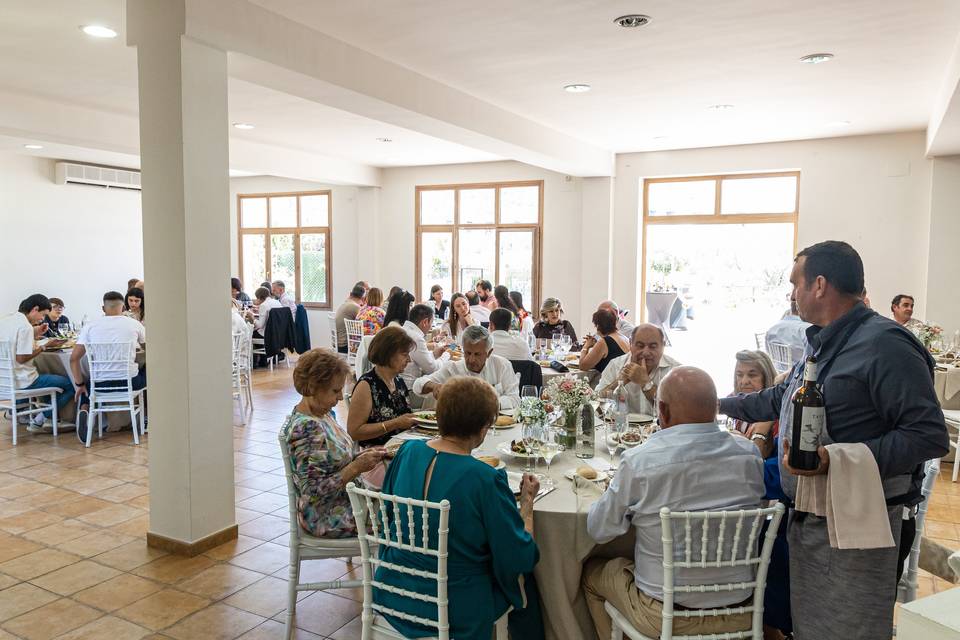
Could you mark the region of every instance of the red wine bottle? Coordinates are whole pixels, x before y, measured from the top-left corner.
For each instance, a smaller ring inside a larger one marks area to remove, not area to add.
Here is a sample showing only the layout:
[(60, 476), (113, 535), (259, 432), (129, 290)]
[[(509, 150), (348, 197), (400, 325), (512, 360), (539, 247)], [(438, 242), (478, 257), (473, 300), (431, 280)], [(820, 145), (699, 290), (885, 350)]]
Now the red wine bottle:
[(805, 366), (803, 384), (797, 389), (792, 398), (793, 418), (789, 463), (791, 467), (801, 470), (816, 470), (819, 464), (817, 449), (820, 445), (825, 422), (824, 398), (817, 386), (817, 360), (812, 356), (807, 359)]

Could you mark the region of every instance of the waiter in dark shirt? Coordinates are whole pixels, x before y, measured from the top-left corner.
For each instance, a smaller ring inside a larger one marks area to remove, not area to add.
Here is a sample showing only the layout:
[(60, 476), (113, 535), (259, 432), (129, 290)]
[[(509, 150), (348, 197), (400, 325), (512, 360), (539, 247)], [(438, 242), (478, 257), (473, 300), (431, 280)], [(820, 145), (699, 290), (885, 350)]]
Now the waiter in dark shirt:
[[(799, 252), (791, 274), (792, 296), (804, 321), (810, 322), (804, 359), (815, 354), (826, 407), (824, 442), (864, 443), (875, 456), (883, 486), (894, 541), (899, 545), (903, 508), (919, 503), (923, 462), (947, 454), (949, 446), (943, 415), (933, 388), (933, 359), (908, 330), (868, 309), (859, 297), (865, 284), (861, 256), (847, 243), (827, 240)], [(872, 640), (890, 636), (893, 623), (898, 557), (898, 547), (864, 550), (839, 550), (830, 548), (825, 518), (791, 510), (789, 532), (791, 609), (797, 640), (855, 639)], [(780, 419), (781, 436), (779, 440), (782, 488), (789, 499), (795, 498), (796, 474), (826, 474), (830, 462), (826, 448), (819, 447), (820, 465), (815, 472), (799, 472), (785, 464), (783, 446), (791, 441), (793, 393), (802, 382), (803, 362), (797, 364), (783, 383), (760, 392), (720, 400), (721, 413), (751, 422)]]

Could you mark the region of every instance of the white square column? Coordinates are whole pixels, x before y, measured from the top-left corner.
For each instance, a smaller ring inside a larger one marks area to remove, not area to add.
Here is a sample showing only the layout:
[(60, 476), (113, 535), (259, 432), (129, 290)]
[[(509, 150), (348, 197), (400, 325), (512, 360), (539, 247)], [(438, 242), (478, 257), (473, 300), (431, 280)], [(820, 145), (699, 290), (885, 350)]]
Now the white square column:
[(127, 43), (137, 48), (138, 68), (145, 282), (151, 309), (147, 346), (149, 433), (150, 523), (148, 544), (191, 556), (235, 537), (231, 371), (231, 329), (228, 281), (230, 275), (227, 80), (227, 54), (185, 37), (185, 0), (127, 0)]

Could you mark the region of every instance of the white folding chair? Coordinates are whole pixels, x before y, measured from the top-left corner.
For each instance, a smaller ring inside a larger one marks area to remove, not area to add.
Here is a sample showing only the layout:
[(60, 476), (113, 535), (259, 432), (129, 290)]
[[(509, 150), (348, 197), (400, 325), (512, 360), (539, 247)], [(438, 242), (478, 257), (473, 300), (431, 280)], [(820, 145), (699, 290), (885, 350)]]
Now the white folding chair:
[(354, 367), (356, 363), (357, 352), (363, 339), (363, 325), (362, 321), (345, 319), (345, 323), (347, 338), (347, 362), (349, 366)]
[[(61, 390), (55, 387), (49, 387), (30, 389), (19, 389), (15, 373), (15, 348), (13, 342), (0, 342), (0, 409), (4, 409), (10, 412), (12, 427), (12, 444), (17, 445), (18, 425), (18, 418), (23, 415), (29, 418), (48, 410), (52, 410), (53, 435), (57, 437), (58, 419), (57, 395)], [(18, 401), (27, 400), (26, 408), (18, 408)], [(44, 402), (40, 399), (49, 397), (49, 402)]]
[(782, 343), (770, 342), (770, 354), (776, 369), (780, 373), (790, 370), (793, 365), (792, 357), (790, 349), (788, 345)]
[(303, 531), (299, 525), (297, 501), (298, 495), (292, 476), (289, 448), (282, 433), (278, 437), (283, 462), (288, 494), (288, 509), (290, 526), (289, 543), (290, 560), (289, 565), (285, 637), (290, 640), (295, 632), (294, 623), (298, 591), (320, 591), (360, 587), (362, 583), (358, 580), (338, 580), (307, 583), (300, 583), (300, 565), (303, 560), (339, 558), (351, 559), (361, 554), (360, 543), (357, 538), (327, 539), (315, 537)]
[(944, 409), (943, 412), (948, 430), (952, 429), (956, 431), (956, 435), (951, 435), (950, 440), (950, 446), (955, 450), (954, 457), (952, 475), (952, 482), (957, 482), (958, 474), (960, 471), (960, 410), (952, 409)]
[(940, 471), (940, 459), (935, 459), (927, 462), (924, 469), (925, 473), (921, 488), (924, 499), (918, 506), (918, 512), (915, 517), (916, 533), (910, 552), (905, 562), (905, 567), (898, 588), (898, 601), (904, 603), (910, 602), (916, 599), (918, 580), (918, 570), (922, 536), (926, 515), (929, 505), (929, 499), (935, 486), (937, 477)]
[(328, 320), (328, 327), (330, 334), (330, 348), (341, 357), (347, 357), (343, 354), (338, 352), (338, 341), (336, 321), (336, 312), (330, 312), (327, 314)]
[[(437, 636), (426, 640), (450, 640), (447, 587), (448, 577), (447, 568), (450, 502), (445, 499), (438, 503), (395, 496), (360, 488), (352, 482), (346, 485), (358, 530), (363, 533), (359, 536), (362, 564), (363, 608), (361, 616), (363, 640), (401, 639), (405, 638), (381, 616), (385, 614), (437, 630)], [(427, 602), (437, 605), (437, 621), (424, 618), (373, 603), (373, 587), (416, 602)], [(433, 579), (436, 584), (436, 595), (414, 592), (389, 585), (375, 579), (375, 569), (380, 566), (407, 575)], [(418, 570), (380, 560), (375, 552), (379, 545), (422, 555), (437, 562), (437, 572)], [(496, 622), (496, 640), (507, 640), (507, 613)], [(439, 513), (437, 528), (431, 532), (429, 520), (431, 511)], [(436, 548), (431, 548), (429, 542), (431, 533), (437, 538)], [(405, 527), (401, 524), (401, 511), (406, 515)]]
[(755, 335), (756, 349), (759, 350), (764, 350), (764, 346), (766, 333), (764, 332), (758, 332), (753, 335)]
[[(761, 509), (729, 511), (673, 512), (666, 508), (660, 510), (664, 573), (661, 640), (763, 640), (763, 602), (766, 576), (774, 542), (785, 507), (778, 502), (775, 506)], [(717, 634), (682, 636), (673, 635), (673, 622), (676, 617), (703, 618), (743, 613), (752, 613), (751, 629)], [(702, 609), (674, 609), (675, 593), (708, 593), (749, 589), (753, 591), (751, 605)], [(697, 570), (748, 567), (755, 570), (753, 581), (717, 584), (691, 584), (675, 585), (675, 569), (685, 569), (688, 577)], [(622, 640), (625, 635), (632, 640), (656, 640), (640, 633), (610, 602), (605, 602), (605, 609), (613, 621), (611, 640)], [(769, 518), (769, 525), (758, 553), (757, 539), (762, 523)], [(674, 540), (674, 521), (682, 528), (682, 539)]]
[[(136, 346), (133, 341), (119, 343), (86, 343), (85, 348), (90, 370), (90, 401), (87, 422), (86, 447), (91, 447), (93, 427), (95, 419), (98, 426), (98, 436), (102, 438), (104, 418), (105, 413), (130, 412), (134, 444), (140, 445), (140, 436), (146, 432), (145, 403), (146, 388), (134, 390), (129, 366), (134, 360)], [(109, 388), (97, 388), (98, 383), (113, 382)]]
[(232, 349), (232, 397), (238, 401), (242, 424), (246, 424), (246, 412), (252, 409), (252, 393), (250, 364), (251, 338), (250, 334), (246, 332), (232, 333), (233, 344)]

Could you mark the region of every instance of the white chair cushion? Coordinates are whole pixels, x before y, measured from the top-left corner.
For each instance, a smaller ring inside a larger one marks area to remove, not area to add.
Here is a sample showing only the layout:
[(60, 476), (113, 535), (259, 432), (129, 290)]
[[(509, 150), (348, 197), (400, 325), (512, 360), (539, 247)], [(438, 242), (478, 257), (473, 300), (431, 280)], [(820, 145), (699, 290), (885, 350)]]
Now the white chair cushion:
[(319, 549), (344, 550), (355, 550), (357, 555), (360, 556), (360, 544), (357, 538), (330, 539), (314, 537), (301, 531), (300, 536), (301, 545), (304, 546)]

